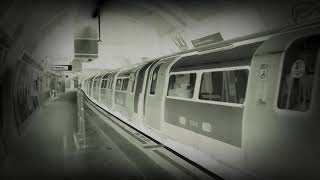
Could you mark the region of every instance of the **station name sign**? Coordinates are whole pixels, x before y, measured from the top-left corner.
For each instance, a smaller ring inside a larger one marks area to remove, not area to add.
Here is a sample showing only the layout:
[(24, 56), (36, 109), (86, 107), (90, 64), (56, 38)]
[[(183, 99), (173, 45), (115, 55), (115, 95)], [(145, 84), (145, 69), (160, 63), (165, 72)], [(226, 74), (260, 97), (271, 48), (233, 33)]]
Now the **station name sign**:
[(51, 65), (51, 70), (54, 71), (71, 71), (72, 69), (72, 65), (53, 65), (52, 67)]

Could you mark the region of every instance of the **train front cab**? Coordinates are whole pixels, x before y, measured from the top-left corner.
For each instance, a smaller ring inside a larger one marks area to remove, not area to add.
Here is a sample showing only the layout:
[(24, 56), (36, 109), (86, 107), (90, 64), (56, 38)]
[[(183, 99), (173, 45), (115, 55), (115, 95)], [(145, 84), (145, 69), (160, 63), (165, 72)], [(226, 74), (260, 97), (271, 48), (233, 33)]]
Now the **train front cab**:
[(318, 164), (320, 150), (319, 143), (320, 132), (319, 109), (320, 96), (319, 81), (319, 70), (320, 62), (319, 58), (320, 38), (320, 28), (307, 29), (291, 32), (276, 36), (265, 42), (258, 50), (252, 61), (251, 70), (251, 75), (249, 81), (246, 115), (244, 122), (243, 139), (243, 148), (245, 152), (245, 157), (246, 165), (253, 171), (268, 177), (276, 177), (278, 178), (291, 176), (296, 179), (310, 177), (320, 177)]

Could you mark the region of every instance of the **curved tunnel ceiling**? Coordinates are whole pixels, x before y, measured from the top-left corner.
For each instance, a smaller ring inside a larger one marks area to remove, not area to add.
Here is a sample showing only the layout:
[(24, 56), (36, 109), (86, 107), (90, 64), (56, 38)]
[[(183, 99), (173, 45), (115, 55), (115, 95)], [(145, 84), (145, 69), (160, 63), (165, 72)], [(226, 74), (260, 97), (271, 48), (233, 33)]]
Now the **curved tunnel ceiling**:
[(266, 31), (286, 26), (292, 24), (292, 9), (299, 1), (284, 2), (276, 1), (259, 1), (255, 2), (249, 1), (229, 1), (215, 0), (209, 1), (205, 0), (195, 1), (168, 0), (158, 1), (135, 1), (123, 0), (119, 1), (107, 1), (101, 9), (102, 15), (102, 37), (103, 43), (100, 44), (99, 49), (100, 56), (96, 61), (84, 66), (90, 68), (104, 67), (113, 68), (140, 62), (142, 57), (154, 58), (182, 50), (173, 42), (177, 39), (182, 38), (186, 43), (189, 49), (193, 47), (191, 40), (203, 37), (212, 34), (220, 32), (224, 39), (230, 39), (238, 37)]
[[(289, 2), (271, 1), (227, 1), (217, 0), (207, 1), (203, 0), (197, 1), (168, 0), (156, 1), (137, 0), (139, 1), (120, 0), (116, 1), (105, 1), (101, 9), (101, 32), (102, 40), (99, 44), (99, 58), (92, 62), (83, 64), (83, 68), (117, 68), (140, 62), (144, 60), (176, 52), (182, 49), (174, 42), (180, 39), (186, 43), (185, 48), (193, 48), (191, 40), (220, 32), (224, 39), (231, 39), (236, 37), (248, 35), (294, 24), (292, 13), (293, 8), (302, 1), (294, 0)], [(39, 61), (46, 59), (49, 64), (69, 64), (73, 59), (73, 39), (82, 28), (89, 27), (97, 37), (97, 19), (91, 17), (95, 7), (95, 1), (82, 1), (70, 0), (62, 1), (18, 0), (12, 1), (1, 1), (3, 9), (1, 16), (1, 27), (14, 41), (15, 46), (28, 52)], [(319, 13), (312, 12), (306, 19), (312, 19), (319, 18)], [(318, 5), (317, 1), (313, 2)]]

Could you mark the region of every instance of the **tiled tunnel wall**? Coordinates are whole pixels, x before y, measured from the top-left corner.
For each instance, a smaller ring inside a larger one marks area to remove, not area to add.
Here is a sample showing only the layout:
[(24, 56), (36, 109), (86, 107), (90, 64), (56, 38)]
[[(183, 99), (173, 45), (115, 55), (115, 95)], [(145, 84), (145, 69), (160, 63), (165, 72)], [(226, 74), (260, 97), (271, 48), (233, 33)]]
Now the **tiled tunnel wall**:
[(40, 64), (35, 61), (28, 53), (20, 51), (13, 56), (8, 56), (8, 54), (12, 49), (13, 41), (2, 31), (0, 38), (1, 56), (0, 77), (0, 133), (0, 164), (2, 165), (9, 155), (10, 149), (15, 147), (14, 141), (22, 135), (28, 123), (28, 117), (50, 97), (50, 90), (54, 89), (59, 91), (58, 80), (59, 76), (50, 72)]

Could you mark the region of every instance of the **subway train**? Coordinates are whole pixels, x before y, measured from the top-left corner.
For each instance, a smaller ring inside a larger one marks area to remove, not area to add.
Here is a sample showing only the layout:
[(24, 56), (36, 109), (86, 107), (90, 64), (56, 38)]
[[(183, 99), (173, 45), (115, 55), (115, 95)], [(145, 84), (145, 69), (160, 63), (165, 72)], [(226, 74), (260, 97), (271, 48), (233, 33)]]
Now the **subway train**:
[[(255, 179), (315, 179), (320, 178), (319, 170), (320, 150), (320, 92), (319, 74), (320, 68), (320, 25), (315, 24), (308, 26), (288, 28), (278, 32), (230, 40), (184, 52), (163, 57), (129, 67), (106, 72), (87, 77), (81, 82), (81, 87), (88, 98), (101, 107), (137, 129), (191, 160), (227, 179), (235, 179), (242, 177), (251, 177)], [(240, 172), (232, 175), (230, 172)]]

